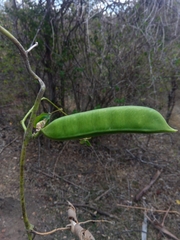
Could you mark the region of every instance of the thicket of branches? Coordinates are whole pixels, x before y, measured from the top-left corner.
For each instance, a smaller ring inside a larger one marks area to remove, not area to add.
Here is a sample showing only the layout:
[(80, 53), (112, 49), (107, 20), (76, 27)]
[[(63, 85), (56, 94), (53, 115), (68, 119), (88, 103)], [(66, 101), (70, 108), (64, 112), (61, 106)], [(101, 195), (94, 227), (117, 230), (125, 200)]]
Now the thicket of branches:
[[(54, 102), (68, 111), (83, 111), (90, 109), (115, 105), (145, 105), (159, 109), (166, 107), (168, 120), (175, 101), (175, 92), (177, 88), (179, 77), (180, 53), (179, 43), (180, 37), (180, 24), (179, 17), (180, 5), (177, 0), (150, 0), (128, 1), (123, 2), (117, 1), (91, 0), (56, 0), (37, 1), (29, 0), (25, 1), (7, 0), (5, 4), (5, 8), (1, 10), (1, 21), (5, 27), (12, 31), (21, 43), (28, 48), (36, 42), (39, 44), (30, 58), (36, 72), (45, 82), (47, 87), (46, 96)], [(3, 50), (0, 61), (4, 76), (3, 81), (13, 80), (7, 73), (21, 74), (23, 71), (13, 51), (5, 40), (1, 38), (1, 51)], [(28, 79), (22, 79), (27, 89), (32, 88), (36, 92), (36, 85), (28, 84)], [(9, 60), (4, 61), (7, 56)]]
[[(128, 0), (123, 3), (119, 1), (91, 0), (66, 0), (26, 1), (7, 0), (3, 8), (1, 4), (0, 19), (2, 25), (13, 33), (27, 50), (36, 42), (40, 45), (34, 49), (30, 58), (31, 64), (38, 76), (40, 76), (47, 86), (46, 96), (56, 104), (63, 107), (66, 112), (79, 111), (116, 105), (144, 105), (159, 109), (166, 108), (166, 118), (169, 119), (175, 102), (175, 93), (178, 87), (180, 58), (179, 42), (180, 38), (180, 25), (179, 20), (180, 4), (178, 0)], [(0, 106), (6, 100), (1, 93), (6, 92), (6, 97), (10, 98), (13, 91), (21, 98), (34, 91), (35, 96), (39, 87), (36, 82), (32, 83), (32, 79), (25, 78), (24, 68), (21, 64), (21, 59), (17, 56), (17, 51), (4, 37), (0, 35), (0, 64), (1, 74), (0, 78), (1, 84), (0, 90), (1, 94)], [(24, 87), (22, 92), (22, 84)]]

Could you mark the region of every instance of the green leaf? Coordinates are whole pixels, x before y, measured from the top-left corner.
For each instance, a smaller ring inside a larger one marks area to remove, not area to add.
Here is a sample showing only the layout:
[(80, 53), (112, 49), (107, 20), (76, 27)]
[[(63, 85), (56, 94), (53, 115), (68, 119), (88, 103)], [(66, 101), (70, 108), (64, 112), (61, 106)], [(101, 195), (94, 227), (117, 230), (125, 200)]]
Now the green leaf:
[(80, 144), (88, 146), (91, 146), (91, 144), (88, 139), (91, 139), (89, 138), (82, 138), (84, 139), (80, 139)]

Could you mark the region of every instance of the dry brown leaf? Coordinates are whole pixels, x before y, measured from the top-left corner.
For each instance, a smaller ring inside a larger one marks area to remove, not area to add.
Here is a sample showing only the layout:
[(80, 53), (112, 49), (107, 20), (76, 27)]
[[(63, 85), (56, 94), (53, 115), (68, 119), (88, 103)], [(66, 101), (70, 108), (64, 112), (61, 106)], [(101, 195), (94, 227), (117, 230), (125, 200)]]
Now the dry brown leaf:
[(82, 232), (82, 240), (95, 240), (95, 239), (91, 233), (87, 230), (84, 229)]
[(46, 119), (39, 121), (36, 125), (36, 132), (39, 132), (45, 125), (47, 121)]
[(78, 222), (76, 215), (76, 210), (74, 206), (68, 201), (69, 206), (68, 211), (68, 216), (69, 220), (73, 220), (75, 223), (79, 223)]
[(95, 240), (95, 239), (91, 233), (89, 233), (91, 232), (87, 230), (83, 228), (82, 228), (78, 222), (76, 215), (76, 210), (74, 206), (68, 201), (68, 206), (69, 204), (68, 211), (68, 216), (70, 223), (71, 224), (67, 225), (71, 227), (71, 232), (76, 235), (79, 239), (80, 240)]
[(74, 234), (79, 237), (80, 240), (95, 240), (95, 239), (91, 233), (87, 230), (83, 228), (78, 224), (77, 223), (74, 227)]

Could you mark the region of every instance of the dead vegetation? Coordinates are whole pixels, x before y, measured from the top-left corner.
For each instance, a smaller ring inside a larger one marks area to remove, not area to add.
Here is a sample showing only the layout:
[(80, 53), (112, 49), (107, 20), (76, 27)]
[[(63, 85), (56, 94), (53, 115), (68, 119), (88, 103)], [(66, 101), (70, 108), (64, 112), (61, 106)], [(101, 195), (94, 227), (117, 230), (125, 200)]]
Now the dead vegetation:
[[(80, 145), (78, 141), (60, 142), (54, 142), (40, 138), (31, 143), (28, 149), (28, 154), (26, 168), (26, 198), (28, 210), (32, 224), (34, 224), (37, 232), (46, 232), (51, 231), (56, 228), (66, 227), (69, 222), (67, 215), (67, 199), (76, 207), (79, 222), (83, 222), (87, 220), (95, 220), (85, 225), (85, 228), (89, 230), (96, 239), (142, 239), (142, 224), (145, 218), (147, 221), (147, 239), (180, 239), (180, 204), (179, 206), (180, 194), (179, 190), (180, 182), (180, 164), (178, 140), (180, 134), (137, 135), (114, 135), (91, 139), (92, 147)], [(26, 239), (22, 223), (19, 199), (18, 181), (19, 163), (19, 154), (21, 142), (21, 137), (18, 132), (13, 130), (13, 126), (4, 126), (2, 131), (4, 143), (1, 154), (1, 173), (0, 195), (2, 203), (0, 206), (0, 217), (2, 221), (0, 226), (2, 239)], [(36, 235), (34, 239), (74, 239), (74, 235), (69, 231), (58, 231), (45, 237)], [(135, 197), (146, 187), (152, 182), (153, 178), (160, 170), (160, 173), (157, 179), (147, 191), (134, 201)], [(111, 222), (112, 224), (104, 222), (94, 222), (102, 219)], [(10, 231), (9, 227), (13, 222), (13, 226)], [(14, 215), (18, 207), (19, 213)], [(13, 201), (17, 201), (15, 205)]]

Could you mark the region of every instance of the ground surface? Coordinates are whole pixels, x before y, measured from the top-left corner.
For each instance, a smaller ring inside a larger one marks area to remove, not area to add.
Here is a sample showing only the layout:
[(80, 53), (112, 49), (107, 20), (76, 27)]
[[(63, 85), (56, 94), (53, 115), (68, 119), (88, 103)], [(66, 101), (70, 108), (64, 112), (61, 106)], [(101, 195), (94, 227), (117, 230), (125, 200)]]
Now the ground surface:
[[(156, 227), (148, 221), (148, 240), (171, 239), (180, 239), (180, 133), (175, 134), (139, 135), (115, 135), (96, 138), (91, 141), (92, 147), (80, 145), (78, 141), (72, 141), (61, 143), (54, 142), (40, 138), (31, 143), (28, 148), (26, 164), (26, 201), (29, 219), (39, 232), (46, 232), (58, 227), (63, 227), (69, 223), (67, 217), (67, 199), (77, 207), (78, 220), (82, 222), (91, 219), (105, 219), (114, 223), (90, 223), (85, 225), (93, 234), (96, 239), (128, 240), (141, 239), (142, 224), (145, 211), (152, 221), (157, 221), (164, 224), (169, 233), (174, 234), (177, 238), (172, 238), (156, 229)], [(0, 144), (0, 236), (0, 240), (23, 240), (27, 239), (23, 224), (19, 198), (19, 159), (22, 137), (22, 133), (15, 127), (13, 122), (1, 119)], [(76, 238), (68, 231), (64, 231), (45, 236), (36, 235), (35, 239), (67, 239), (72, 240)], [(158, 170), (162, 170), (159, 178), (147, 192), (137, 203), (133, 199), (151, 181)], [(179, 128), (178, 108), (171, 121), (172, 126)], [(169, 212), (158, 211), (157, 210), (169, 210)]]

